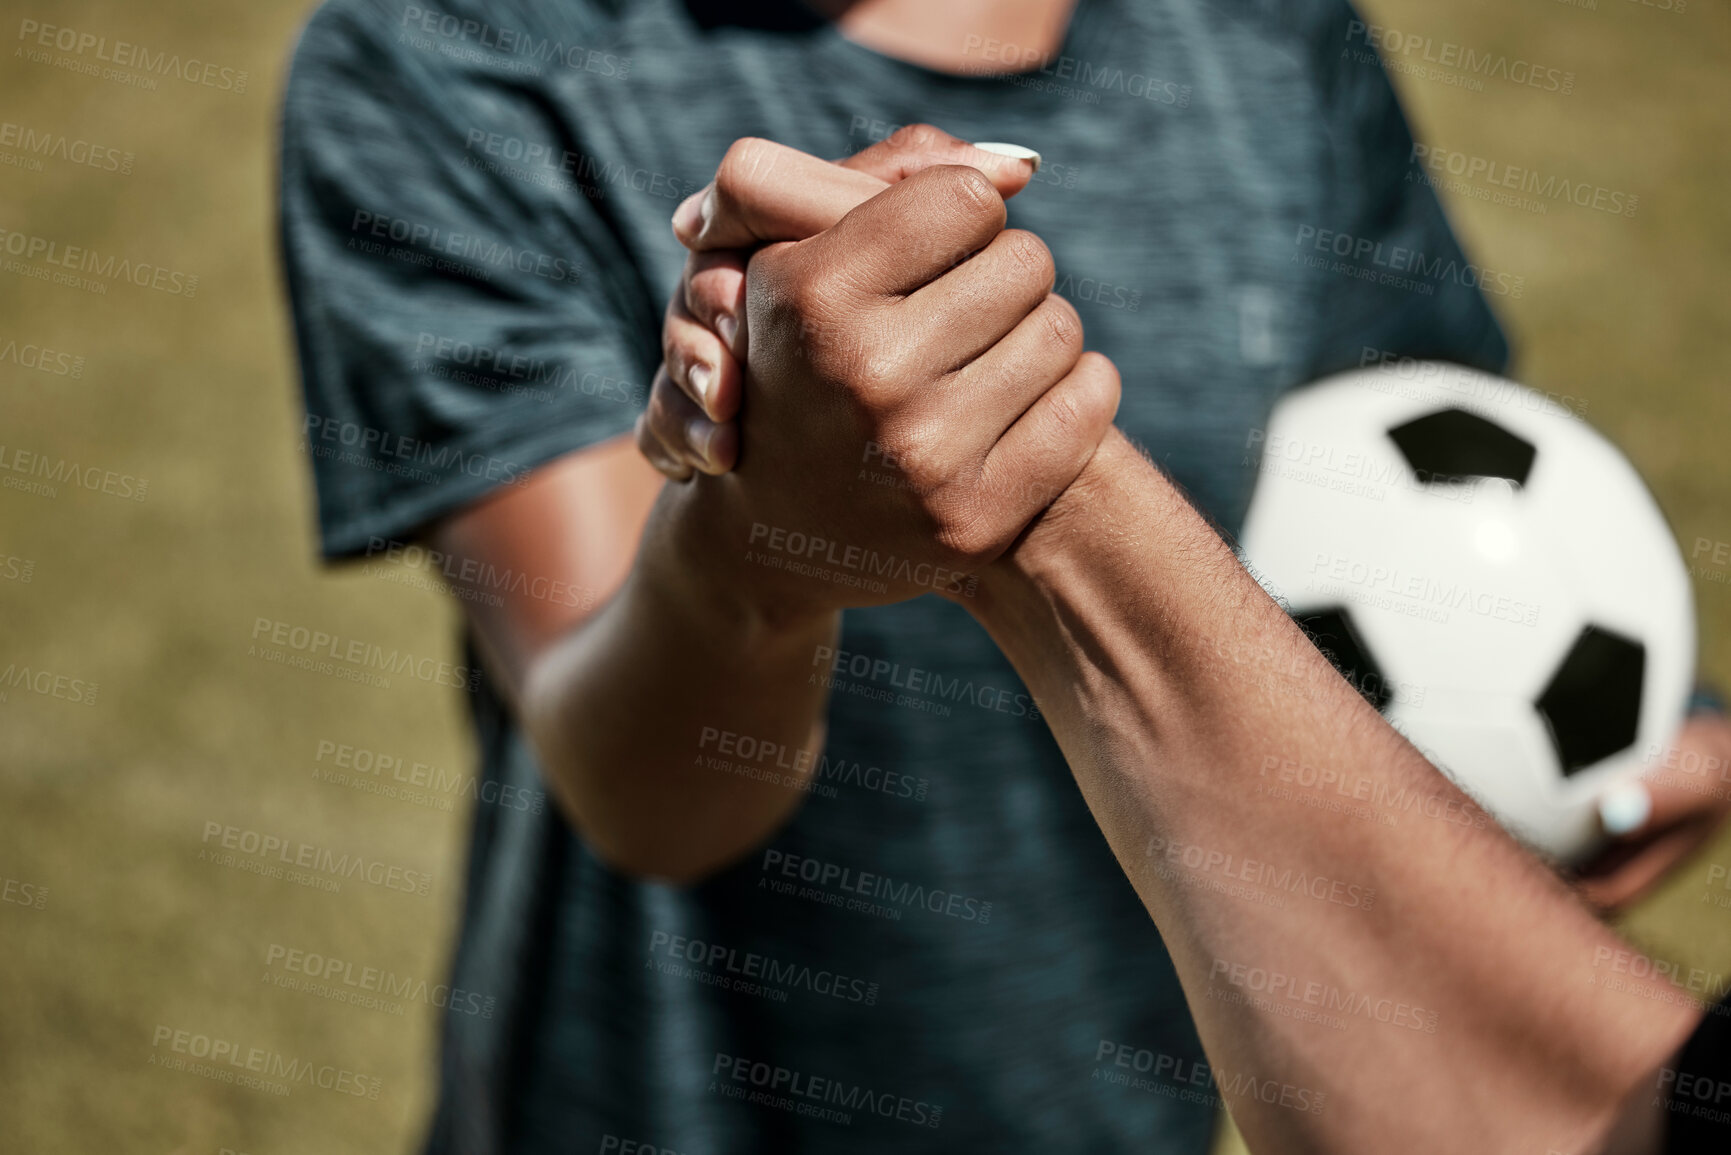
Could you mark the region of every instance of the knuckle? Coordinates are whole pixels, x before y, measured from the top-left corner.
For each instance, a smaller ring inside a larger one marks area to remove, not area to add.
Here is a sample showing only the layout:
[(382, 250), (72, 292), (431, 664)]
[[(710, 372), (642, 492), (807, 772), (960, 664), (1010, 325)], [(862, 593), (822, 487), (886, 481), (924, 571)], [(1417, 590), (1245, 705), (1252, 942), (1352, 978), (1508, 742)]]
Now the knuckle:
[(936, 149), (949, 143), (952, 138), (946, 133), (932, 125), (924, 123), (907, 124), (898, 129), (885, 142), (898, 151), (922, 152)]
[(778, 297), (774, 311), (775, 323), (783, 332), (791, 333), (799, 346), (806, 347), (830, 343), (835, 337), (835, 328), (823, 313), (824, 292), (809, 280), (801, 278), (789, 282)]
[(797, 307), (808, 312), (816, 313), (832, 306), (842, 298), (847, 289), (847, 272), (837, 264), (806, 265), (795, 278), (791, 286)]
[(1121, 380), (1117, 368), (1109, 359), (1098, 353), (1086, 353), (1079, 364), (1077, 376), (1072, 385), (1052, 395), (1054, 425), (1065, 435), (1081, 437), (1101, 433), (1116, 413), (1121, 393)]
[(792, 315), (803, 335), (809, 337), (822, 333), (832, 340), (839, 340), (851, 327), (849, 323), (855, 316), (846, 304), (852, 291), (847, 270), (836, 267), (807, 268), (783, 283), (780, 306)]
[(1115, 363), (1105, 355), (1098, 352), (1083, 353), (1082, 362), (1090, 373), (1090, 378), (1095, 384), (1099, 396), (1107, 398), (1115, 405), (1121, 392), (1121, 375)]
[(1083, 387), (1052, 391), (1047, 397), (1047, 411), (1050, 427), (1057, 440), (1067, 442), (1080, 434), (1087, 423), (1085, 403), (1087, 386), (1084, 382)]
[(1115, 417), (1122, 397), (1122, 381), (1120, 373), (1114, 362), (1102, 355), (1098, 355), (1103, 366), (1097, 391), (1093, 395), (1099, 404), (1103, 421), (1109, 424)]
[(664, 433), (678, 428), (679, 414), (677, 410), (678, 389), (669, 378), (663, 375), (656, 380), (644, 415), (649, 429)]
[(984, 219), (1003, 213), (1003, 200), (989, 179), (977, 169), (966, 166), (947, 166), (942, 170), (946, 188), (956, 208), (971, 218)]
[(681, 476), (680, 466), (670, 458), (667, 449), (651, 430), (645, 414), (639, 417), (636, 427), (636, 444), (640, 454), (656, 471), (673, 480), (679, 480)]
[(691, 281), (686, 297), (686, 303), (689, 310), (696, 319), (707, 327), (713, 327), (715, 320), (723, 314), (732, 311), (735, 296), (721, 278), (714, 276), (699, 276)]
[(773, 166), (775, 147), (771, 141), (754, 137), (744, 137), (735, 140), (728, 148), (717, 171), (715, 189), (718, 196), (737, 201), (762, 180)]
[(940, 525), (937, 536), (940, 543), (964, 568), (985, 564), (995, 559), (1007, 543), (1003, 530), (985, 502), (970, 498), (954, 501)]
[(949, 479), (942, 455), (944, 432), (942, 425), (929, 419), (902, 421), (891, 439), (895, 446), (895, 458), (919, 493), (931, 492), (935, 494), (944, 488)]
[(752, 253), (746, 263), (744, 271), (747, 282), (769, 292), (772, 296), (780, 296), (788, 283), (795, 279), (795, 272), (791, 266), (789, 245), (773, 244), (759, 249)]
[(1035, 234), (1026, 230), (1012, 229), (1000, 234), (999, 243), (1007, 256), (1031, 283), (1050, 287), (1055, 277), (1055, 263), (1048, 246)]
[(816, 294), (811, 283), (813, 274), (795, 252), (784, 246), (774, 245), (760, 250), (751, 257), (746, 270), (746, 282), (750, 287), (748, 309), (764, 309), (771, 320), (780, 322), (804, 311), (816, 300)]
[(1049, 293), (1038, 310), (1039, 321), (1045, 327), (1045, 334), (1053, 346), (1061, 350), (1079, 354), (1083, 343), (1083, 327), (1079, 314), (1073, 305), (1062, 297)]
[[(888, 410), (898, 395), (903, 373), (902, 358), (894, 351), (874, 344), (872, 348), (855, 351), (850, 364), (847, 383), (857, 403), (872, 411)], [(909, 451), (913, 454), (912, 460), (920, 460), (930, 443), (924, 430), (914, 426), (906, 435), (914, 442)]]

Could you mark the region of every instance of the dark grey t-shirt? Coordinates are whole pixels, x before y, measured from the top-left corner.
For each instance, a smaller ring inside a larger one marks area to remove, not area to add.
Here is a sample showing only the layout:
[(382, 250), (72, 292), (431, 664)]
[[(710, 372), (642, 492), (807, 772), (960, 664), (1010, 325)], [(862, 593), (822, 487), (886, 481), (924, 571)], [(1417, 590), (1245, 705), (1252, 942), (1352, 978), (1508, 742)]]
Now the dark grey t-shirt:
[[(1013, 48), (973, 36), (962, 47), (987, 75), (952, 77), (879, 56), (781, 6), (570, 0), (330, 0), (309, 23), (295, 57), (283, 127), (283, 241), (303, 369), (323, 549), (333, 558), (366, 553), (565, 454), (628, 430), (658, 361), (659, 313), (683, 259), (666, 223), (678, 200), (705, 182), (733, 138), (759, 134), (825, 157), (856, 151), (904, 122), (931, 121), (966, 139), (1014, 141), (1040, 150), (1046, 164), (1009, 216), (1046, 239), (1089, 339), (1123, 370), (1122, 426), (1229, 532), (1241, 518), (1255, 474), (1253, 436), (1280, 390), (1390, 352), (1501, 368), (1506, 345), (1429, 189), (1409, 162), (1411, 139), (1388, 83), (1342, 0), (1080, 0), (1062, 53), (1030, 71)], [(704, 884), (684, 889), (636, 882), (606, 870), (555, 812), (479, 805), (453, 983), (498, 997), (495, 1016), (448, 1015), (434, 1151), (611, 1151), (633, 1141), (684, 1155), (778, 1151), (1199, 1152), (1208, 1142), (1215, 1094), (1169, 957), (1087, 811), (1033, 701), (986, 635), (958, 606), (933, 598), (847, 615), (838, 653), (814, 652), (811, 676), (832, 685), (829, 739), (810, 799), (765, 850)], [(486, 780), (532, 789), (538, 772), (517, 728), (484, 684), (473, 698)], [(719, 774), (775, 774), (787, 758), (718, 726), (692, 737), (693, 756)]]

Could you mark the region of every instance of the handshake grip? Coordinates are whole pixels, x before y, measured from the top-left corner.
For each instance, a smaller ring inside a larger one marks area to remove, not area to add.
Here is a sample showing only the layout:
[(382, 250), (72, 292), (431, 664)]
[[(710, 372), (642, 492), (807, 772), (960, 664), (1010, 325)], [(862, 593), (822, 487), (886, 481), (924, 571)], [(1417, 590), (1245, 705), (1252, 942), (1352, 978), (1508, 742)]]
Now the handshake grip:
[[(996, 560), (1078, 477), (1111, 425), (1121, 388), (1116, 368), (1103, 355), (1083, 352), (1083, 326), (1073, 306), (1052, 293), (1055, 269), (1047, 246), (1031, 232), (1005, 228), (1005, 200), (993, 178), (969, 165), (934, 164), (887, 185), (785, 149), (800, 162), (769, 154), (756, 141), (750, 163), (724, 164), (698, 215), (703, 233), (737, 238), (732, 215), (753, 221), (752, 235), (769, 238), (792, 230), (768, 227), (802, 168), (831, 212), (855, 199), (833, 224), (806, 237), (770, 240), (718, 276), (713, 257), (695, 256), (669, 314), (667, 354), (638, 439), (651, 460), (677, 456), (682, 435), (720, 415), (734, 440), (733, 469), (701, 469), (689, 504), (705, 506), (703, 521), (747, 563), (739, 578), (774, 598), (817, 609), (886, 603), (929, 592), (969, 597), (976, 573)], [(714, 406), (716, 382), (736, 384), (736, 398)], [(678, 370), (710, 387), (682, 389), (668, 377)]]

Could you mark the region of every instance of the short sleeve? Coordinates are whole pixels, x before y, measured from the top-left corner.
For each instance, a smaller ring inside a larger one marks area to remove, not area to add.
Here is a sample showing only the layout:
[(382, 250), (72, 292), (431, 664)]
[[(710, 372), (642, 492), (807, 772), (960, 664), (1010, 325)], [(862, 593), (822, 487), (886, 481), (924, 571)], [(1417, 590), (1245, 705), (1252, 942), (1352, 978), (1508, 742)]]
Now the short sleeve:
[[(332, 0), (314, 15), (299, 40), (284, 101), (281, 146), (281, 243), (305, 399), (304, 445), (312, 462), (322, 549), (329, 559), (362, 553), (377, 539), (405, 539), (433, 520), (503, 486), (523, 484), (533, 467), (627, 431), (641, 408), (655, 363), (658, 316), (622, 236), (577, 184), (559, 179), (557, 169), (512, 163), (506, 156), (560, 155), (580, 146), (531, 82), (478, 71), (405, 43), (380, 0)], [(510, 147), (489, 150), (474, 143), (501, 139)]]
[(1471, 260), (1462, 249), (1422, 168), (1412, 163), (1415, 141), (1380, 57), (1361, 32), (1366, 26), (1346, 0), (1310, 0), (1289, 10), (1307, 12), (1305, 38), (1316, 75), (1330, 147), (1329, 199), (1315, 220), (1297, 229), (1294, 256), (1311, 269), (1318, 290), (1320, 334), (1305, 380), (1364, 365), (1375, 354), (1452, 361), (1499, 374), (1507, 368), (1510, 347), (1487, 299), (1522, 293), (1522, 279)]

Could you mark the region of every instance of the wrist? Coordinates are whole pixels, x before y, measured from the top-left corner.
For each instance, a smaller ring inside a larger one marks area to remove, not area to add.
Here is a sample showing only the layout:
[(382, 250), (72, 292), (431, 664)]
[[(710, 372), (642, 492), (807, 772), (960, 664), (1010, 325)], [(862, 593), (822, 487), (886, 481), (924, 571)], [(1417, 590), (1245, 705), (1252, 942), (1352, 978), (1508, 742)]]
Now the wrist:
[(687, 482), (665, 486), (651, 514), (641, 550), (643, 579), (665, 601), (701, 622), (727, 626), (736, 642), (751, 647), (799, 641), (832, 633), (839, 611), (831, 607), (789, 597), (750, 563), (751, 552), (743, 521), (732, 512), (726, 491), (728, 479), (697, 476)]
[(1032, 522), (1015, 544), (981, 573), (978, 596), (970, 608), (986, 625), (1025, 613), (1029, 597), (1044, 601), (1083, 561), (1109, 547), (1125, 544), (1127, 533), (1144, 540), (1154, 527), (1139, 521), (1151, 495), (1171, 487), (1114, 425), (1076, 479)]

